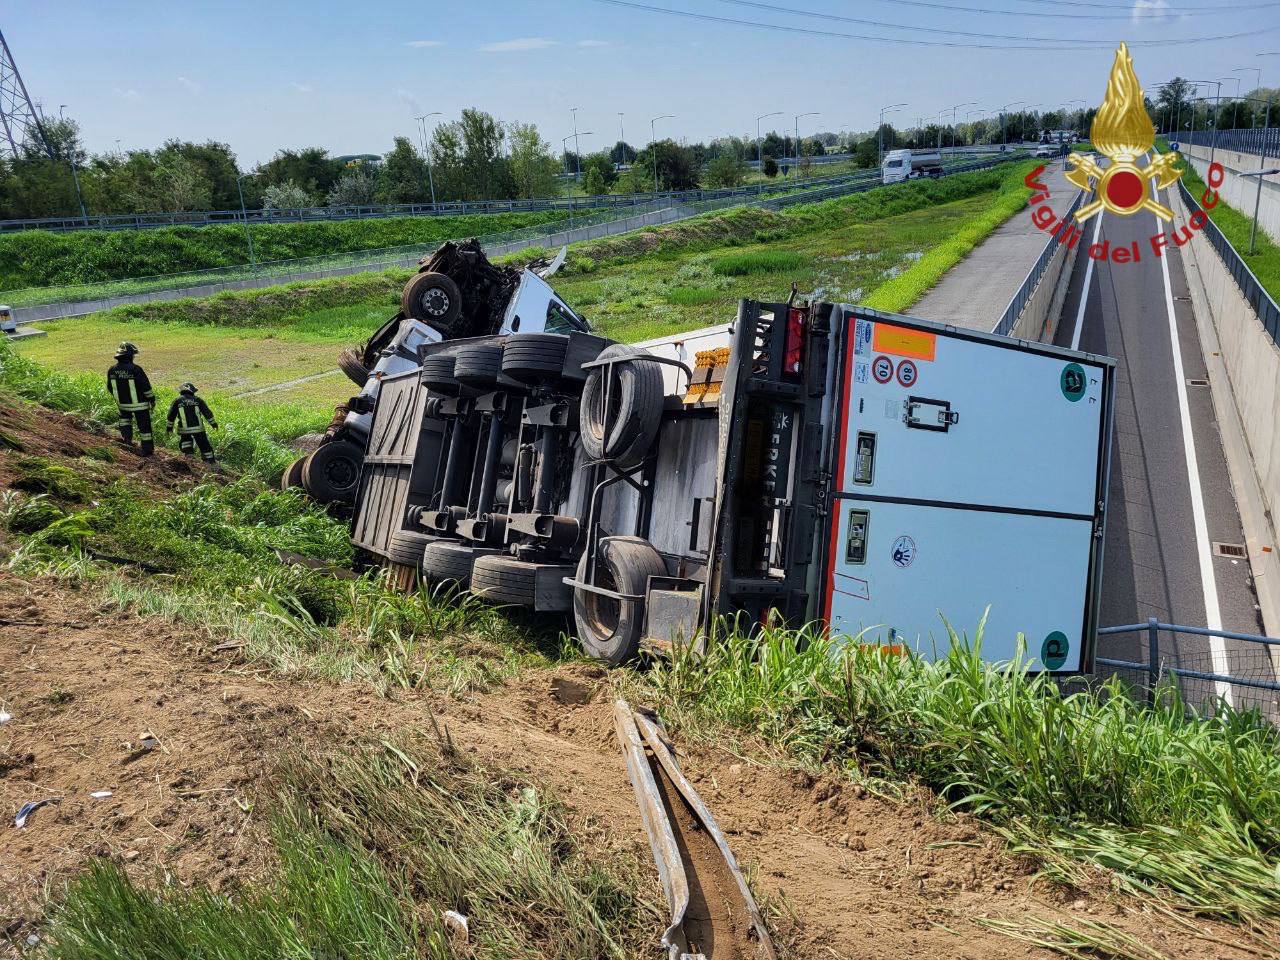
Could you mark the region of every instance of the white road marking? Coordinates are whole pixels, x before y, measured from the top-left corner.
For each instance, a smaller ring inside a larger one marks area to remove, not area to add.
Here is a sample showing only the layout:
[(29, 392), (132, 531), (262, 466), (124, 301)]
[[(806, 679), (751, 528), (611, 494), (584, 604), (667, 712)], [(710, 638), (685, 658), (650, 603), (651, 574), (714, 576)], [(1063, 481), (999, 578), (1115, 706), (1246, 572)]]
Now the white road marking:
[[(1222, 630), (1222, 623), (1203, 497), (1191, 421), (1168, 266), (1168, 250), (1159, 258), (1161, 263), (1174, 367), (1173, 375), (1177, 393), (1185, 458), (1191, 495), (1193, 520), (1207, 626), (1210, 630)], [(1209, 641), (1213, 672), (1223, 675), (1230, 673), (1224, 638), (1210, 636)], [(1229, 705), (1233, 704), (1231, 684), (1215, 680), (1216, 693)], [(1159, 193), (1153, 182), (1152, 195), (1158, 201)], [(1164, 224), (1155, 217), (1157, 228), (1163, 230)]]
[[(1088, 256), (1088, 251), (1086, 247), (1087, 266), (1071, 344), (1071, 349), (1078, 351), (1082, 332), (1083, 324), (1095, 260)], [(1097, 243), (1099, 238), (1101, 225), (1104, 214), (1100, 209), (1097, 215), (1093, 237), (1090, 246)]]

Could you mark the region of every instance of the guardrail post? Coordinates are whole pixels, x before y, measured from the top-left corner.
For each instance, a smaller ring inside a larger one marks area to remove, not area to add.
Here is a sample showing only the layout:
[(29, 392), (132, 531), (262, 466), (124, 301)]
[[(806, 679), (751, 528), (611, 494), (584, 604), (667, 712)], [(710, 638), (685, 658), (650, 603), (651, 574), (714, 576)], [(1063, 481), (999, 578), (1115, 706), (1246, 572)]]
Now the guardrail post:
[(1161, 675), (1159, 660), (1159, 634), (1157, 618), (1151, 617), (1147, 622), (1148, 660), (1148, 686), (1146, 698), (1147, 705), (1154, 705), (1156, 691)]

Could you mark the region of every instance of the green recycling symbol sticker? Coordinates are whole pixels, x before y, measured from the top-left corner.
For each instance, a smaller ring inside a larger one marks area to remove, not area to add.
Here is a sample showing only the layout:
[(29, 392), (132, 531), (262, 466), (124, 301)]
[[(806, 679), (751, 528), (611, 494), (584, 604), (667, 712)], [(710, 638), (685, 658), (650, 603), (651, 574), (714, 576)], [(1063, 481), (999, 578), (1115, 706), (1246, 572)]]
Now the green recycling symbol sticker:
[(1086, 383), (1086, 375), (1084, 369), (1077, 363), (1070, 363), (1063, 368), (1060, 378), (1060, 388), (1063, 395), (1069, 402), (1077, 402), (1085, 395)]
[(1062, 631), (1053, 631), (1044, 640), (1039, 657), (1047, 670), (1054, 671), (1059, 670), (1065, 664), (1069, 650), (1069, 640)]

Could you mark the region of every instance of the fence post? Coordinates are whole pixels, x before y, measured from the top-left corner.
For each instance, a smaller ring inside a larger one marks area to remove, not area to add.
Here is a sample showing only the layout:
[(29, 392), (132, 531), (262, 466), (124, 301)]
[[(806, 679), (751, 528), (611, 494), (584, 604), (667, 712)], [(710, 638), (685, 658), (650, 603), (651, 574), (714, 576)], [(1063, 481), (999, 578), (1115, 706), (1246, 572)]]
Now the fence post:
[(1150, 617), (1147, 622), (1148, 658), (1148, 686), (1146, 699), (1148, 705), (1153, 705), (1155, 701), (1155, 692), (1160, 679), (1160, 672), (1158, 641), (1158, 618)]

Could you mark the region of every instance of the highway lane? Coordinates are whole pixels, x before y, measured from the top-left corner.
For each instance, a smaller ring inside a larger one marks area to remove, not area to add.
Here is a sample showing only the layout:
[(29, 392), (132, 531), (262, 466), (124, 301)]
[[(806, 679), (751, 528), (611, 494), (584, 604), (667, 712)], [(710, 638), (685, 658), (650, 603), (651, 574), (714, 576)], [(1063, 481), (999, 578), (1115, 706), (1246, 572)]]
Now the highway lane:
[[(1242, 544), (1244, 538), (1228, 475), (1208, 386), (1195, 384), (1207, 376), (1180, 253), (1171, 242), (1164, 257), (1155, 256), (1149, 238), (1165, 225), (1146, 212), (1127, 217), (1103, 213), (1101, 222), (1084, 225), (1085, 240), (1126, 247), (1137, 241), (1139, 262), (1094, 261), (1092, 272), (1083, 250), (1076, 260), (1055, 343), (1117, 358), (1116, 404), (1100, 618), (1102, 626), (1142, 622), (1151, 617), (1177, 624), (1215, 627), (1246, 633), (1263, 633), (1245, 560), (1214, 555), (1212, 542)], [(1272, 665), (1262, 648), (1236, 641), (1167, 634), (1161, 637), (1161, 657), (1167, 665), (1274, 680)], [(1236, 705), (1259, 704), (1274, 709), (1274, 698), (1264, 691), (1186, 680), (1183, 686), (1192, 700), (1214, 693), (1228, 695)], [(1146, 638), (1100, 637), (1099, 656), (1146, 661)]]

